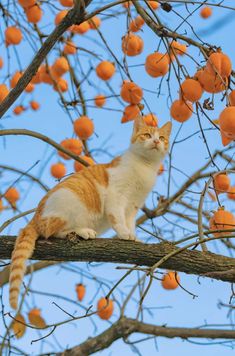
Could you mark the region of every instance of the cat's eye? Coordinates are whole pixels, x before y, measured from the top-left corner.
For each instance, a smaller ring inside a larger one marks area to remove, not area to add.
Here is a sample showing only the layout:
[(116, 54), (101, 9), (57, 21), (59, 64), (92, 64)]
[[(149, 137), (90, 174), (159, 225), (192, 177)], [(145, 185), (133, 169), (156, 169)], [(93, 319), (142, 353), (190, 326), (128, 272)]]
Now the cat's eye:
[(145, 133), (142, 135), (146, 138), (151, 138), (152, 137), (151, 134), (147, 133)]
[(164, 136), (160, 136), (159, 139), (160, 141), (164, 142), (165, 141), (165, 137)]

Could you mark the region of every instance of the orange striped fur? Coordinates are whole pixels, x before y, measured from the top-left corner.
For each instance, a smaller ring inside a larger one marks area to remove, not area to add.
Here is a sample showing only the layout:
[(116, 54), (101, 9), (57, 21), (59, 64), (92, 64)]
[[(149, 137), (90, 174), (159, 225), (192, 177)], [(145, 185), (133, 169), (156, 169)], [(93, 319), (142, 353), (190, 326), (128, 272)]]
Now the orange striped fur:
[(38, 234), (35, 228), (33, 223), (31, 221), (25, 228), (21, 230), (16, 242), (12, 255), (12, 260), (10, 272), (10, 277), (9, 281), (10, 285), (10, 304), (12, 308), (17, 309), (18, 295), (19, 295), (20, 287), (26, 267), (25, 263), (27, 259), (31, 257), (35, 246), (36, 239), (38, 238)]

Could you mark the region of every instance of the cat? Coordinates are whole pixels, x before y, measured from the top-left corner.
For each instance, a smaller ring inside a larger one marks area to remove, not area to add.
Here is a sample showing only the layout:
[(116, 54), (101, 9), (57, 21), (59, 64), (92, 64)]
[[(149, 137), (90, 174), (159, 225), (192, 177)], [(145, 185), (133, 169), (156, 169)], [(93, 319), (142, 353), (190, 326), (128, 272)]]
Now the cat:
[(158, 128), (146, 125), (140, 114), (135, 120), (129, 149), (121, 156), (117, 157), (107, 164), (99, 164), (85, 168), (81, 171), (70, 176), (59, 183), (52, 189), (45, 196), (40, 202), (34, 216), (27, 226), (21, 230), (15, 244), (12, 254), (12, 259), (10, 275), (10, 304), (12, 308), (17, 309), (19, 292), (26, 266), (26, 260), (32, 256), (36, 241), (39, 236), (47, 238), (54, 236), (61, 238), (69, 238), (75, 234), (84, 239), (93, 239), (112, 227), (120, 239), (136, 241), (135, 220), (137, 212), (144, 204), (146, 198), (153, 188), (161, 162), (168, 151), (170, 134), (172, 126), (171, 122), (167, 122), (163, 127)]

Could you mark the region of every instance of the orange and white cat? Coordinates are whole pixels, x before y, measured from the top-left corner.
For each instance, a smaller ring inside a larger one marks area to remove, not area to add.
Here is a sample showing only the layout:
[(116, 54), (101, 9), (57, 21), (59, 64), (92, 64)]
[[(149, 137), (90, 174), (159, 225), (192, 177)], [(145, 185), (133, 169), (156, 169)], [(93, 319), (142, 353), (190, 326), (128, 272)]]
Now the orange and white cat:
[(146, 125), (140, 115), (135, 121), (130, 147), (122, 156), (116, 158), (108, 164), (99, 164), (86, 168), (81, 171), (70, 176), (52, 188), (40, 202), (34, 216), (27, 226), (20, 232), (13, 250), (10, 277), (10, 305), (17, 310), (19, 290), (25, 271), (26, 260), (32, 256), (36, 241), (39, 236), (47, 238), (54, 236), (61, 238), (69, 238), (75, 234), (86, 240), (93, 239), (112, 227), (120, 239), (136, 241), (135, 228), (135, 219), (138, 209), (143, 206), (146, 198), (154, 186), (159, 168), (162, 160), (168, 151), (172, 122), (167, 122), (162, 128), (156, 128)]

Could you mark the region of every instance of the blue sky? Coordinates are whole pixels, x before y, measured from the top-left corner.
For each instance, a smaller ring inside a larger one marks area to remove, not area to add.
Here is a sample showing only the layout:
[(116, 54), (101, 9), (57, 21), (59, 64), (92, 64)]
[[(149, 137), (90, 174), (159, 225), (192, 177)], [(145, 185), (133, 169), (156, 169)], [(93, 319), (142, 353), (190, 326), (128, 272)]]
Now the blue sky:
[[(159, 282), (155, 281), (145, 302), (146, 307), (155, 308), (152, 316), (145, 312), (145, 321), (156, 325), (183, 326), (195, 327), (206, 324), (231, 324), (224, 309), (219, 309), (217, 305), (219, 300), (228, 303), (231, 293), (230, 284), (180, 274), (182, 286), (199, 297), (194, 298), (180, 288), (169, 292), (162, 289)], [(25, 128), (43, 133), (57, 142), (73, 135), (71, 121), (58, 103), (58, 95), (49, 86), (42, 84), (31, 94), (22, 94), (17, 103), (26, 105), (32, 99), (38, 100), (42, 107), (37, 113), (27, 110), (22, 116), (13, 116), (11, 108), (1, 122), (2, 128)], [(32, 289), (60, 295), (76, 300), (74, 286), (82, 280), (87, 286), (87, 295), (84, 301), (84, 306), (95, 305), (101, 292), (96, 296), (97, 284), (94, 280), (85, 278), (88, 272), (114, 283), (124, 272), (117, 271), (112, 264), (103, 265), (79, 263), (69, 264), (76, 271), (72, 272), (58, 267), (49, 268), (43, 272), (35, 273), (32, 283)], [(115, 98), (108, 98), (107, 105), (108, 110), (94, 108), (93, 104), (88, 106), (88, 116), (94, 120), (96, 134), (88, 141), (97, 163), (107, 162), (111, 157), (121, 153), (128, 147), (133, 123), (128, 123), (124, 125), (120, 123), (123, 107)], [(53, 148), (31, 137), (19, 137), (9, 136), (4, 140), (0, 140), (1, 159), (0, 163), (26, 170), (39, 162), (30, 172), (39, 177), (51, 188), (55, 183), (49, 172), (50, 165), (59, 159)], [(170, 119), (169, 108), (168, 88), (164, 80), (159, 97), (157, 93), (160, 79), (150, 78), (144, 70), (144, 62), (147, 55), (158, 48), (159, 40), (145, 25), (140, 35), (144, 40), (144, 49), (141, 55), (127, 59), (132, 79), (143, 88), (146, 101), (144, 112), (148, 113), (147, 104), (157, 116), (161, 125)], [(204, 41), (219, 46), (235, 61), (231, 35), (234, 31), (234, 20), (231, 21), (231, 12), (220, 8), (214, 8), (211, 19), (202, 20), (197, 11), (189, 20)], [(171, 194), (186, 180), (185, 175), (189, 176), (207, 161), (208, 153), (200, 133), (175, 146), (173, 153), (173, 165), (185, 174), (172, 170), (171, 183)], [(209, 356), (220, 356), (222, 351), (231, 356), (234, 352), (229, 346), (208, 342), (211, 345), (197, 345), (177, 339), (170, 340), (157, 338), (158, 353), (152, 340), (137, 345), (142, 355), (155, 354), (167, 356), (174, 354), (184, 356), (193, 355)], [(66, 316), (51, 302), (55, 301), (70, 313), (83, 313), (80, 307), (52, 297), (35, 296), (27, 298), (23, 312), (34, 306), (40, 307), (43, 315), (48, 323), (64, 320)], [(107, 42), (119, 59), (124, 59), (121, 50), (121, 37), (126, 31), (126, 17), (121, 6), (118, 10), (124, 13), (118, 17), (106, 19), (110, 11), (101, 16), (103, 20), (101, 30)], [(58, 328), (54, 334), (63, 347), (71, 347), (94, 335), (94, 327), (90, 320), (86, 319)], [(32, 185), (27, 179), (21, 179), (16, 185), (21, 193), (20, 210), (24, 211), (35, 207), (44, 193), (37, 185)], [(42, 351), (39, 343), (30, 344), (32, 340), (38, 338), (38, 332), (28, 330), (24, 337), (14, 344), (23, 348), (31, 355), (53, 349), (50, 343), (59, 348), (52, 336), (46, 340)], [(110, 54), (98, 45), (99, 37), (93, 30), (86, 35), (75, 37), (75, 42), (79, 47), (87, 49), (103, 59), (111, 59)], [(109, 94), (109, 88), (92, 73), (89, 83), (84, 83), (82, 90), (87, 101), (99, 93)], [(80, 62), (85, 73), (99, 62), (98, 58), (89, 56), (81, 49), (76, 60), (71, 60), (76, 67), (79, 80), (83, 78), (80, 68)], [(134, 351), (121, 340), (99, 354), (104, 355), (133, 355)], [(24, 69), (36, 53), (25, 40), (18, 48), (19, 59)], [(197, 118), (195, 114), (183, 126), (178, 137), (178, 141), (199, 130)], [(180, 23), (179, 17), (172, 12), (167, 13), (160, 9), (157, 13), (162, 22), (173, 29)], [(220, 136), (216, 130), (205, 131), (211, 151), (222, 148)], [(53, 27), (53, 12), (43, 5), (44, 17), (41, 28), (48, 35)], [(0, 178), (2, 192), (15, 181), (18, 175), (3, 171)], [(168, 176), (166, 171), (159, 179), (155, 189), (161, 196), (166, 194)], [(225, 105), (219, 96), (215, 100), (215, 109), (209, 116), (215, 120)], [(26, 222), (22, 218), (5, 230), (5, 234), (15, 234)], [(119, 73), (109, 82), (115, 93), (119, 94), (122, 79)], [(17, 71), (18, 67), (14, 49), (9, 47), (10, 68)], [(97, 334), (109, 326), (109, 322), (101, 321), (95, 315), (93, 319), (97, 326)], [(178, 98), (178, 86), (173, 74), (170, 84), (173, 99)], [(122, 292), (127, 292), (137, 277), (133, 274), (121, 287)], [(189, 70), (189, 74), (193, 75), (196, 69), (189, 57), (181, 60)], [(134, 317), (138, 305), (133, 300), (128, 308), (127, 315)], [(201, 58), (197, 49), (189, 48), (188, 53), (200, 63)], [(187, 12), (184, 6), (175, 5), (174, 10), (184, 17)], [(188, 25), (183, 25), (179, 31), (195, 38)], [(73, 120), (79, 116), (81, 110), (79, 106), (70, 112)], [(9, 210), (0, 215), (1, 223), (13, 215)], [(4, 302), (8, 311), (8, 287), (3, 290)], [(48, 56), (50, 64), (58, 53), (58, 45), (55, 50)], [(179, 123), (173, 121), (173, 139), (180, 127)], [(175, 227), (173, 232), (177, 238), (182, 237), (182, 229)], [(206, 118), (201, 117), (203, 129), (211, 127)], [(166, 222), (160, 217), (154, 221), (157, 227)], [(184, 227), (195, 231), (197, 227), (181, 222)], [(111, 321), (115, 321), (119, 315), (117, 305)], [(6, 68), (0, 72), (1, 81), (6, 79)], [(1, 42), (2, 55), (7, 63), (7, 55)], [(222, 200), (230, 209), (234, 208), (223, 196)], [(72, 162), (67, 162), (68, 173), (72, 173)], [(215, 251), (219, 245), (210, 244), (211, 251)], [(134, 335), (129, 339), (136, 340), (144, 335)], [(114, 295), (120, 302), (121, 296), (118, 290)], [(216, 208), (216, 204), (208, 204), (208, 209)], [(220, 170), (224, 168), (224, 162), (219, 161)], [(147, 204), (151, 206), (153, 197), (149, 197)], [(197, 340), (203, 344), (207, 344), (207, 340)], [(224, 1), (228, 5), (232, 5), (233, 1)], [(104, 288), (104, 293), (108, 292), (108, 288)], [(203, 183), (196, 191), (203, 188)], [(2, 24), (1, 32), (5, 31)], [(99, 6), (96, 1), (93, 6)], [(231, 177), (234, 185), (235, 178)], [(52, 4), (59, 3), (53, 0)], [(162, 44), (160, 48), (164, 52)]]

